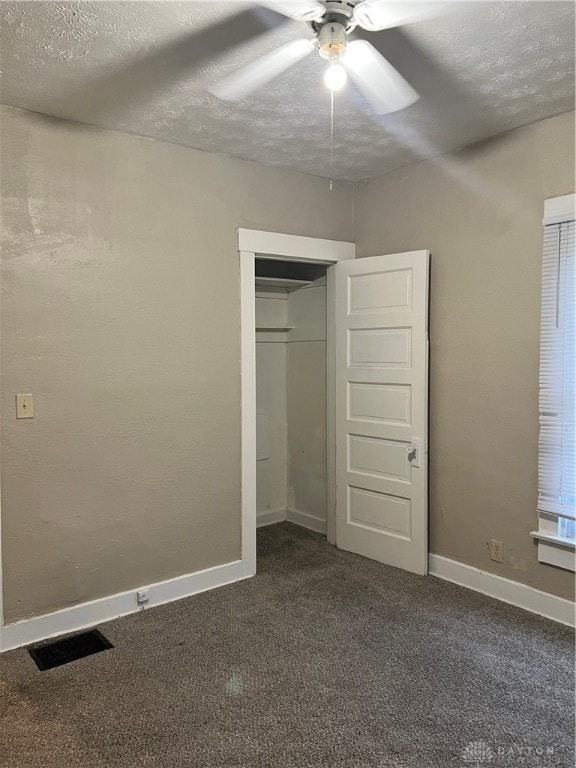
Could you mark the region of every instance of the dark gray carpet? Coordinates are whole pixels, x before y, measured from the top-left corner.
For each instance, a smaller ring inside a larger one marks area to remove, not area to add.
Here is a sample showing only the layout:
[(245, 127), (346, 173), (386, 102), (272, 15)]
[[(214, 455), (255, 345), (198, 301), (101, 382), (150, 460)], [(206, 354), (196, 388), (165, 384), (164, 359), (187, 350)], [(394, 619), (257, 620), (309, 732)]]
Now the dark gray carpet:
[(332, 548), (320, 537), (285, 522), (259, 532), (259, 573), (256, 578), (112, 622), (100, 627), (116, 648), (47, 672), (38, 671), (25, 649), (0, 656), (0, 765), (12, 768), (261, 768), (409, 768), (453, 766), (573, 766), (573, 634), (567, 628), (434, 578), (414, 576)]

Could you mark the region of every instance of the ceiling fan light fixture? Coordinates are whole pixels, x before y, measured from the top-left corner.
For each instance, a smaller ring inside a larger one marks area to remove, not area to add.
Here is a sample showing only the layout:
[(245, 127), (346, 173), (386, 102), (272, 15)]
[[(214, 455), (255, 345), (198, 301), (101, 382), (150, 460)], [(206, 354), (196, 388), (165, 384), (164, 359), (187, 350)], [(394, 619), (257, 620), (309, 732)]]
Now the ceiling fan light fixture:
[(338, 91), (343, 88), (347, 81), (347, 75), (346, 71), (342, 65), (336, 61), (331, 63), (326, 70), (324, 77), (324, 82), (327, 88), (331, 91)]
[(322, 26), (318, 34), (319, 53), (321, 57), (330, 60), (338, 57), (346, 51), (347, 35), (345, 27), (341, 24), (337, 22), (328, 22)]

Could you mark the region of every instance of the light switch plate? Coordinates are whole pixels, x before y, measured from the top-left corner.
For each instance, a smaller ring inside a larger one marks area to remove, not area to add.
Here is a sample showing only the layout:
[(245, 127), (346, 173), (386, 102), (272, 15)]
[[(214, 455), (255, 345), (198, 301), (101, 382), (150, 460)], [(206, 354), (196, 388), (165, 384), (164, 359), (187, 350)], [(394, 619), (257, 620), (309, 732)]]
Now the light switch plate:
[(16, 394), (16, 418), (19, 419), (34, 418), (34, 411), (33, 394)]

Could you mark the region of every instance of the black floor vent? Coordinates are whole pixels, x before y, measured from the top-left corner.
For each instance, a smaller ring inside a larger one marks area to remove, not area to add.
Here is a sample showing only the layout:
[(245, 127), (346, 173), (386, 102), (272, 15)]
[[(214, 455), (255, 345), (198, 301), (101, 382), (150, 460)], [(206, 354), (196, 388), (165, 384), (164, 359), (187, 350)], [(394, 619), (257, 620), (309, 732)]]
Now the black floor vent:
[(114, 647), (98, 630), (93, 630), (76, 635), (38, 647), (28, 650), (40, 670), (47, 670)]

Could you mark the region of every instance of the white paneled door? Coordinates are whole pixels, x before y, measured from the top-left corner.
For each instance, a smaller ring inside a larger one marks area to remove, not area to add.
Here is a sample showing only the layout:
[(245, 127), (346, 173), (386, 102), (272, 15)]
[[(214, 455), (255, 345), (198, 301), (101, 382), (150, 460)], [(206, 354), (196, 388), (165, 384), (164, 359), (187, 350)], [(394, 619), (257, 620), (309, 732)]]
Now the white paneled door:
[(330, 268), (335, 271), (334, 282), (336, 389), (336, 541), (338, 547), (423, 575), (428, 569), (427, 470), (428, 337), (428, 291), (429, 251), (417, 251), (341, 262)]

